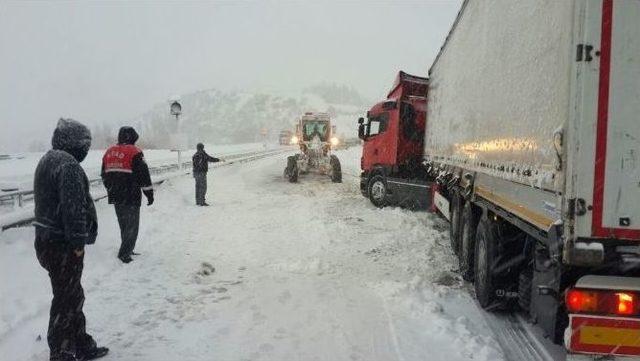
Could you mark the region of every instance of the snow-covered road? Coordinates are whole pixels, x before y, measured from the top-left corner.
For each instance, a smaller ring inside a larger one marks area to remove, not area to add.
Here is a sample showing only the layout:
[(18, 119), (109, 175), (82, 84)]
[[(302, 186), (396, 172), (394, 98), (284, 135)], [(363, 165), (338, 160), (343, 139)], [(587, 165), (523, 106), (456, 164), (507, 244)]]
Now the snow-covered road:
[[(114, 210), (104, 202), (97, 203), (101, 229), (96, 245), (87, 248), (83, 281), (87, 300), (85, 304), (89, 332), (112, 350), (106, 360), (377, 360), (499, 360), (505, 357), (465, 285), (452, 269), (457, 264), (449, 249), (445, 225), (433, 215), (394, 208), (378, 210), (360, 195), (357, 179), (360, 151), (358, 147), (338, 152), (346, 174), (342, 184), (332, 184), (328, 178), (312, 174), (302, 177), (298, 185), (283, 181), (284, 155), (218, 169), (209, 174), (209, 208), (194, 207), (193, 180), (185, 176), (166, 182), (158, 190), (154, 206), (144, 208), (137, 250), (143, 254), (127, 266), (115, 259), (119, 239)], [(50, 290), (47, 277), (34, 258), (32, 228), (11, 229), (0, 234), (0, 360), (46, 360), (46, 328)]]

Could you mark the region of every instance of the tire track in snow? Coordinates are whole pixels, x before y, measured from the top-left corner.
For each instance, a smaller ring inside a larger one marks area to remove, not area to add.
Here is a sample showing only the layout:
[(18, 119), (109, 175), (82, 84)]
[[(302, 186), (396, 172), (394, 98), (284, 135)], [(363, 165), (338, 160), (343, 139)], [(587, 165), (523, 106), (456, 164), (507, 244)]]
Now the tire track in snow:
[(390, 314), (387, 302), (383, 297), (382, 302), (385, 314), (387, 321), (388, 329), (391, 336), (393, 345), (397, 360), (402, 361), (406, 361), (401, 351), (396, 330), (394, 324), (393, 320)]

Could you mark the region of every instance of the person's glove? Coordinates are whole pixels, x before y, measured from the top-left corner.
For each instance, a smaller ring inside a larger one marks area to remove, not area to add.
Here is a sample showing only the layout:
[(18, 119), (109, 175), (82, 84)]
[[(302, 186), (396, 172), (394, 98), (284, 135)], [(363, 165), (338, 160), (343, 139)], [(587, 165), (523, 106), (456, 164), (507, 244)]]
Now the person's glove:
[(150, 191), (144, 191), (145, 196), (147, 197), (147, 201), (148, 201), (147, 205), (150, 206), (154, 203), (154, 195), (152, 190), (148, 190)]

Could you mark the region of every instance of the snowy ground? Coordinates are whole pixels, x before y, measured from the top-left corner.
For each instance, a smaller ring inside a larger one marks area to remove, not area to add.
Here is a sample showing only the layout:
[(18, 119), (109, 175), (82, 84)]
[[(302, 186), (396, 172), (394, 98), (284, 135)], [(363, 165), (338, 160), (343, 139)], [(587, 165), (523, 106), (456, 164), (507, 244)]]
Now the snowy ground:
[[(83, 282), (87, 298), (85, 306), (89, 332), (112, 350), (106, 360), (408, 360), (502, 360), (505, 356), (466, 286), (452, 270), (457, 265), (449, 249), (444, 223), (432, 215), (394, 208), (376, 209), (360, 195), (357, 179), (360, 151), (358, 147), (338, 152), (345, 174), (343, 184), (334, 184), (326, 177), (310, 175), (302, 177), (298, 185), (283, 181), (284, 155), (222, 168), (210, 173), (209, 208), (194, 207), (193, 180), (185, 176), (165, 183), (158, 190), (154, 206), (144, 208), (137, 250), (143, 254), (126, 266), (115, 258), (119, 240), (114, 210), (102, 201), (97, 203), (101, 230), (96, 245), (88, 247)], [(33, 229), (23, 228), (0, 232), (0, 360), (46, 360), (46, 329), (50, 291), (47, 275), (38, 265), (33, 250)]]

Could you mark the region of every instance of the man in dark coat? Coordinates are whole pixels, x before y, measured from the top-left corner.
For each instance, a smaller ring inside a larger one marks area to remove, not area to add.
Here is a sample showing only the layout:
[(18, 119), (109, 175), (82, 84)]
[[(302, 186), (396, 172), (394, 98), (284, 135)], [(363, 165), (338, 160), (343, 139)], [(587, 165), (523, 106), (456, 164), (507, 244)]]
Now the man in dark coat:
[(109, 204), (114, 204), (117, 217), (121, 232), (121, 246), (117, 257), (124, 263), (132, 262), (131, 256), (136, 254), (134, 250), (138, 234), (142, 193), (146, 196), (149, 207), (154, 201), (154, 195), (149, 170), (144, 158), (143, 151), (134, 145), (139, 136), (133, 127), (124, 126), (119, 131), (117, 144), (110, 147), (103, 156), (101, 177), (107, 190)]
[(87, 156), (91, 141), (90, 130), (79, 122), (69, 119), (60, 119), (54, 132), (52, 140), (52, 149), (43, 156), (36, 169), (34, 179), (35, 225), (35, 248), (38, 260), (42, 267), (47, 270), (51, 281), (53, 296), (51, 307), (47, 338), (50, 351), (50, 360), (61, 361), (88, 360), (104, 356), (109, 350), (104, 347), (97, 347), (96, 342), (86, 331), (86, 321), (83, 311), (84, 295), (81, 283), (85, 245), (94, 243), (97, 235), (97, 220), (96, 211), (89, 190), (88, 178), (79, 163)]
[(208, 162), (220, 162), (222, 159), (212, 157), (205, 152), (203, 143), (198, 143), (196, 153), (192, 156), (193, 170), (193, 175), (195, 179), (196, 205), (201, 206), (209, 206), (205, 200), (207, 189), (207, 182)]

